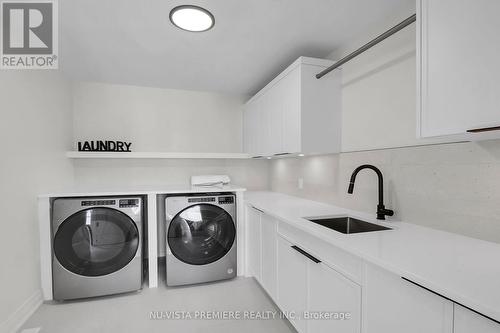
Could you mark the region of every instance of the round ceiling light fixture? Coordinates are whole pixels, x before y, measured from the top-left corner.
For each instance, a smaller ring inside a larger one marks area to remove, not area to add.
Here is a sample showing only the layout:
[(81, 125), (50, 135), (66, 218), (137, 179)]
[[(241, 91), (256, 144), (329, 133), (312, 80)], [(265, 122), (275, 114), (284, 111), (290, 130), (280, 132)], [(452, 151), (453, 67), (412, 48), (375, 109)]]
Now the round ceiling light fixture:
[(207, 10), (198, 6), (190, 5), (183, 5), (175, 7), (171, 11), (169, 17), (171, 22), (177, 27), (183, 30), (194, 32), (203, 32), (209, 30), (213, 27), (215, 23), (215, 19), (213, 15)]

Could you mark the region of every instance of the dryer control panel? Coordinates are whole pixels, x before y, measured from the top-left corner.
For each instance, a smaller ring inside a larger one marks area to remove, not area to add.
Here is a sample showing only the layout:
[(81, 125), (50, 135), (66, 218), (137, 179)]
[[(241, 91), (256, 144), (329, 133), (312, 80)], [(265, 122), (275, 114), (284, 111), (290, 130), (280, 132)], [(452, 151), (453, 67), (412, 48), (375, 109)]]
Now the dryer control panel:
[(234, 204), (234, 196), (222, 196), (224, 197), (219, 197), (218, 200), (219, 204)]
[(120, 199), (119, 202), (119, 207), (121, 208), (138, 207), (139, 205), (139, 200), (137, 199)]

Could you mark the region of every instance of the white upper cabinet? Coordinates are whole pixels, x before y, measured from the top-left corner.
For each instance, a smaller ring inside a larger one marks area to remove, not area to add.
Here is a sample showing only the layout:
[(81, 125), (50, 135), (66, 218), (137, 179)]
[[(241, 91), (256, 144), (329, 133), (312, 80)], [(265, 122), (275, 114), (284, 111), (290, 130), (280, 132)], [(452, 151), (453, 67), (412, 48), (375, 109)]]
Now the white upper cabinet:
[(244, 151), (254, 156), (266, 156), (303, 153), (309, 154), (320, 153), (333, 153), (340, 152), (341, 128), (341, 118), (340, 71), (335, 71), (319, 80), (314, 76), (332, 64), (330, 60), (301, 57), (285, 70), (247, 102), (245, 109), (244, 122)]
[[(500, 50), (499, 34), (500, 24), (498, 17), (500, 10), (500, 0), (417, 0), (418, 35), (417, 39), (419, 75), (418, 118), (420, 125), (418, 130), (420, 137), (429, 137), (455, 135), (462, 135), (470, 131), (500, 127), (500, 61), (498, 61)], [(471, 139), (485, 137), (480, 134), (470, 134)], [(500, 131), (496, 130), (492, 137), (500, 137)]]

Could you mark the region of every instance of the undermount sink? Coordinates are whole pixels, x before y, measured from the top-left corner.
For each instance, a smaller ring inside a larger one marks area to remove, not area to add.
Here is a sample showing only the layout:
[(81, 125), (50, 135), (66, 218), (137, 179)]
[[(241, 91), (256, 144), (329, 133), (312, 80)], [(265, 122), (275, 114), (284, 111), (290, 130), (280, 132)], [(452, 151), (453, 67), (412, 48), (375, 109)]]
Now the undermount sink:
[(393, 229), (380, 225), (371, 223), (354, 218), (350, 217), (319, 217), (317, 218), (305, 218), (312, 222), (336, 231), (346, 234), (360, 233), (378, 231), (389, 230)]

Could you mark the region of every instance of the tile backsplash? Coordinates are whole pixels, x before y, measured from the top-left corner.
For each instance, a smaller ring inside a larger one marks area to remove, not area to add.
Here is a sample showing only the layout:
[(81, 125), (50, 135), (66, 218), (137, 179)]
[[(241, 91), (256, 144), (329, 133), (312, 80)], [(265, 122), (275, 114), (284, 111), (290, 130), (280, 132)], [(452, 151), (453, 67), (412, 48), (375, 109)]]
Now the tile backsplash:
[[(270, 184), (271, 190), (346, 207), (374, 214), (378, 200), (376, 174), (369, 170), (364, 170), (358, 175), (353, 196), (347, 193), (348, 184), (352, 171), (358, 166), (366, 163), (375, 165), (381, 169), (384, 175), (385, 197), (386, 207), (395, 210), (395, 219), (500, 243), (500, 140), (474, 143), (462, 143), (357, 152), (289, 159), (272, 160), (270, 167)], [(298, 180), (303, 178), (303, 188), (299, 189)]]

